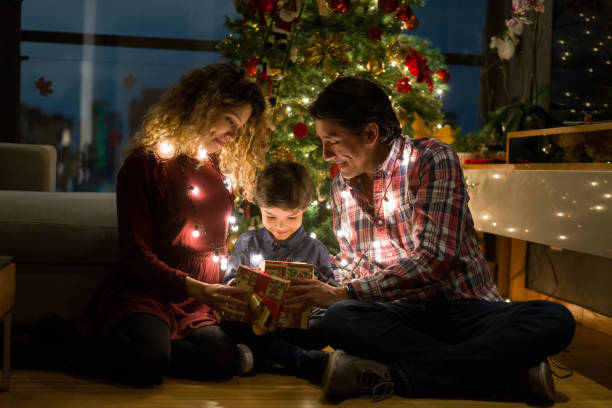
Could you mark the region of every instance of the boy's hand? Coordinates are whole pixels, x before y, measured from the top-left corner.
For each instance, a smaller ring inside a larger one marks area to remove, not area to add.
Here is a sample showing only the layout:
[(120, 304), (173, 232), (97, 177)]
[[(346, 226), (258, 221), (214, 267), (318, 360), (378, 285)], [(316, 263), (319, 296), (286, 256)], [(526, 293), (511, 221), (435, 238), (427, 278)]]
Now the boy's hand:
[(315, 307), (326, 308), (339, 301), (348, 299), (346, 287), (333, 287), (318, 280), (314, 280), (299, 278), (287, 278), (291, 283), (284, 298), (284, 305), (288, 306), (301, 303), (306, 307)]

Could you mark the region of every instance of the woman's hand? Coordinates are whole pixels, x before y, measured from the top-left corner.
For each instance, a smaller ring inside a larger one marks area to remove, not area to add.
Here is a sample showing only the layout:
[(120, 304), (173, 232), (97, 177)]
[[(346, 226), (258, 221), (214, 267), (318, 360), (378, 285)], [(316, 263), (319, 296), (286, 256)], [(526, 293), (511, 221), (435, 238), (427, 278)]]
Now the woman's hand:
[(290, 305), (303, 303), (304, 307), (317, 307), (326, 308), (339, 301), (348, 299), (347, 287), (333, 287), (318, 280), (314, 280), (299, 278), (288, 278), (291, 283), (287, 291), (284, 301), (284, 305)]
[(211, 284), (200, 281), (187, 276), (186, 281), (186, 289), (189, 296), (198, 300), (207, 305), (218, 312), (221, 317), (228, 320), (241, 320), (245, 315), (245, 311), (247, 307), (246, 298), (248, 292), (242, 289), (237, 288), (220, 284)]

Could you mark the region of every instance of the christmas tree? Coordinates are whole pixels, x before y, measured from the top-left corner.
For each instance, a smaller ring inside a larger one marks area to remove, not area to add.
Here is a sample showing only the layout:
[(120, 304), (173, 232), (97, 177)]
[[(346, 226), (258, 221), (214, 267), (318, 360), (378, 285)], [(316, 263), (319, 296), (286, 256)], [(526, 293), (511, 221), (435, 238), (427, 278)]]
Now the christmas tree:
[[(268, 161), (295, 160), (308, 167), (316, 186), (316, 196), (304, 215), (304, 227), (325, 244), (333, 254), (338, 251), (337, 241), (333, 234), (329, 190), (331, 179), (337, 170), (323, 160), (313, 121), (308, 115), (308, 108), (322, 89), (339, 76), (356, 76), (374, 81), (388, 93), (406, 135), (415, 137), (430, 136), (438, 137), (450, 144), (448, 127), (442, 128), (443, 117), (440, 97), (447, 88), (449, 77), (441, 51), (430, 48), (430, 41), (409, 34), (420, 24), (412, 8), (423, 6), (425, 0), (235, 0), (235, 8), (241, 17), (234, 19), (226, 18), (225, 26), (232, 32), (220, 43), (218, 48), (222, 56), (242, 66), (262, 87), (270, 105), (272, 129)], [(231, 229), (230, 247), (240, 232), (257, 223), (248, 216), (254, 209), (242, 204), (244, 219)]]

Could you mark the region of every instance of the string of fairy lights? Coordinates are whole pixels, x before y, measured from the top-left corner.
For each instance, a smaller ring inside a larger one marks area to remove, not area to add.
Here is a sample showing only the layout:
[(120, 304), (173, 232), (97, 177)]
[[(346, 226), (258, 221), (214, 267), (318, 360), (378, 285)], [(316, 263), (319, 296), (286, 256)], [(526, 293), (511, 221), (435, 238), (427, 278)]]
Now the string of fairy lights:
[[(610, 54), (612, 47), (612, 35), (601, 30), (602, 26), (607, 25), (604, 19), (592, 13), (579, 13), (574, 17), (580, 20), (576, 23), (584, 26), (579, 32), (582, 36), (573, 36), (568, 39), (561, 38), (556, 41), (556, 53), (562, 68), (572, 68), (574, 64), (578, 64), (585, 74), (590, 75), (597, 74), (597, 67), (612, 68), (612, 58)], [(598, 109), (610, 107), (608, 100), (596, 101), (592, 96), (586, 99), (580, 96), (580, 91), (564, 90), (561, 94), (565, 99), (569, 112), (573, 114), (581, 113), (598, 113)], [(585, 59), (585, 52), (591, 52)], [(588, 42), (584, 41), (585, 36)]]

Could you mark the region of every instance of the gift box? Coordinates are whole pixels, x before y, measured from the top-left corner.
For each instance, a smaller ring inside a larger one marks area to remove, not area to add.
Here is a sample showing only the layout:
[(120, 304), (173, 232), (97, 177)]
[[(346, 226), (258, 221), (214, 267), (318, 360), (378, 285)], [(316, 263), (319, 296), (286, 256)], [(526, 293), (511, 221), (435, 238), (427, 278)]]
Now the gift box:
[[(282, 278), (295, 277), (295, 278), (314, 279), (314, 265), (305, 263), (277, 261), (263, 260), (260, 264), (260, 270), (268, 274)], [(276, 326), (283, 328), (294, 328), (305, 329), (309, 328), (310, 315), (313, 308), (310, 307), (306, 308), (301, 304), (294, 304), (296, 305), (286, 306), (282, 305), (278, 316)]]
[(242, 265), (239, 265), (234, 282), (234, 286), (249, 291), (248, 299), (248, 305), (243, 322), (252, 324), (252, 328), (255, 334), (260, 335), (265, 334), (266, 332), (275, 330), (277, 322), (280, 316), (282, 302), (286, 291), (289, 285), (289, 281), (276, 275), (272, 275), (262, 271)]

